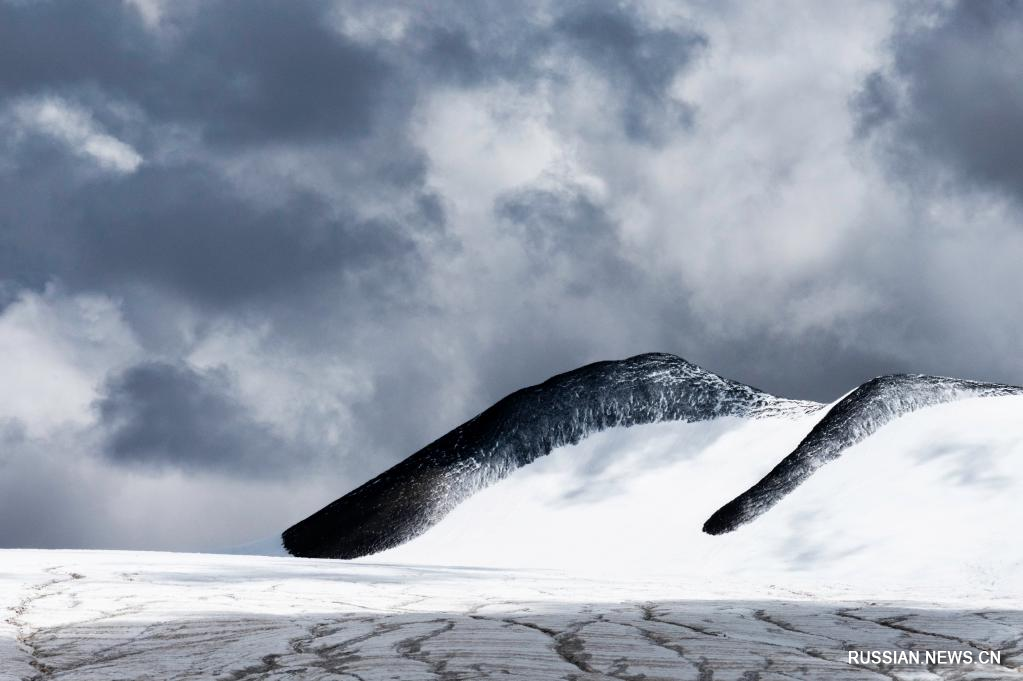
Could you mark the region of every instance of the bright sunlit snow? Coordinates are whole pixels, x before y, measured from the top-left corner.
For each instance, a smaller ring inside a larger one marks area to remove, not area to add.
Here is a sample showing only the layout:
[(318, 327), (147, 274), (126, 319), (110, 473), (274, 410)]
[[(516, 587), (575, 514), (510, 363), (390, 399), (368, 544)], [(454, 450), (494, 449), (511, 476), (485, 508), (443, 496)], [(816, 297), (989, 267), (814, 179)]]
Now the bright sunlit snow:
[(754, 483), (791, 451), (819, 418), (750, 420), (729, 418), (694, 424), (668, 423), (608, 431), (552, 453), (469, 499), (421, 538), (365, 560), (514, 567), (556, 567), (591, 573), (662, 573), (714, 579), (731, 578), (754, 583), (781, 583), (801, 587), (841, 584), (876, 595), (907, 588), (942, 594), (1023, 593), (1023, 544), (1011, 540), (1018, 532), (1018, 504), (1023, 495), (1023, 418), (1023, 396), (968, 400), (927, 408), (895, 420), (824, 467), (762, 517), (732, 533), (712, 537), (701, 532), (702, 523), (719, 506)]

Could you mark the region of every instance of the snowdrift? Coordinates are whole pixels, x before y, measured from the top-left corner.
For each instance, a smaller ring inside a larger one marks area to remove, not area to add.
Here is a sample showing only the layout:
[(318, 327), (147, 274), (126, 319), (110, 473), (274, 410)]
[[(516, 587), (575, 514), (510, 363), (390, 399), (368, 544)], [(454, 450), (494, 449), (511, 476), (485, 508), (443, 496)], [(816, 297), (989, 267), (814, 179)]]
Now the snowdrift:
[(984, 592), (993, 596), (1023, 593), (1023, 548), (1018, 529), (1023, 518), (1023, 395), (968, 399), (926, 407), (891, 421), (823, 467), (759, 518), (726, 535), (712, 536), (701, 531), (704, 521), (725, 501), (743, 492), (775, 467), (781, 453), (793, 451), (819, 419), (819, 414), (761, 419), (726, 417), (698, 423), (670, 422), (606, 430), (575, 445), (561, 447), (462, 502), (425, 534), (399, 547), (362, 559), (374, 562), (564, 569), (582, 572), (677, 575), (679, 579), (799, 583), (809, 589), (840, 584), (874, 593), (896, 593), (909, 588), (935, 588), (948, 597)]

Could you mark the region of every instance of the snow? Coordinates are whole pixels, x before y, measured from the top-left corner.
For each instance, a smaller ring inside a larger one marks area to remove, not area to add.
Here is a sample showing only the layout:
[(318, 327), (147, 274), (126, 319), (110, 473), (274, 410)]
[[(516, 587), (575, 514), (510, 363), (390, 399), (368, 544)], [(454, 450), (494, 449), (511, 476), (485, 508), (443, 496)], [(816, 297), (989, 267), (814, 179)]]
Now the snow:
[(712, 537), (701, 532), (703, 521), (721, 505), (757, 481), (794, 448), (819, 418), (721, 419), (694, 424), (666, 423), (605, 431), (530, 464), (464, 502), (429, 532), (403, 546), (364, 559), (374, 561), (556, 568), (608, 576), (643, 573), (730, 580), (751, 584), (780, 583), (808, 587), (838, 584), (871, 596), (909, 588), (923, 597), (947, 596), (981, 597), (1023, 594), (1023, 543), (1015, 541), (1021, 516), (1017, 500), (1023, 497), (1023, 418), (1023, 396), (973, 398), (926, 408), (892, 421), (821, 469), (765, 515), (731, 533)]
[[(144, 552), (0, 550), (0, 607), (8, 612), (0, 628), (0, 681), (55, 679), (60, 681), (295, 680), (339, 681), (492, 679), (668, 680), (903, 679), (1018, 678), (1023, 610), (1005, 603), (937, 603), (854, 599), (833, 588), (820, 595), (770, 586), (747, 598), (731, 584), (697, 580), (597, 579), (556, 571), (413, 566), (288, 558)], [(936, 667), (906, 666), (884, 671), (847, 664), (847, 645), (862, 650), (1002, 650), (1001, 663)]]

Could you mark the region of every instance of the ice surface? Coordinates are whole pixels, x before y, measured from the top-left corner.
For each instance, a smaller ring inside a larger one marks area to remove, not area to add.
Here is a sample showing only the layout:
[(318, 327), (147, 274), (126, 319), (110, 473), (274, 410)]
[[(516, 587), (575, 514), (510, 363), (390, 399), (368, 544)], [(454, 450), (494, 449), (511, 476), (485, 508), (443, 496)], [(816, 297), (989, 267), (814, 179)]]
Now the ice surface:
[[(593, 579), (560, 572), (371, 564), (293, 558), (130, 552), (0, 550), (0, 607), (8, 613), (0, 625), (0, 681), (171, 681), (176, 680), (355, 681), (558, 680), (731, 681), (1018, 678), (1023, 614), (1017, 603), (995, 598), (935, 603), (860, 598), (835, 586), (814, 594), (775, 587), (755, 588), (722, 580)], [(846, 647), (862, 650), (995, 650), (1003, 653), (999, 664), (882, 668), (847, 665)]]

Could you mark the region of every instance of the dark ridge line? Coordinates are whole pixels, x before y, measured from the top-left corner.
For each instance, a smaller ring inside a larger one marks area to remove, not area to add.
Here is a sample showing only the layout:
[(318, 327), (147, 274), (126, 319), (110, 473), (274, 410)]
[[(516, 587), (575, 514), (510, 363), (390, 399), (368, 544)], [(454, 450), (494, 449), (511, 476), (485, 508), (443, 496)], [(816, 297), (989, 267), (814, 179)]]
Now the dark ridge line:
[(832, 407), (795, 449), (757, 483), (712, 514), (703, 527), (703, 531), (714, 536), (730, 532), (762, 515), (809, 478), (820, 467), (838, 458), (850, 447), (860, 442), (888, 423), (904, 415), (926, 407), (977, 397), (991, 397), (1023, 394), (1023, 387), (915, 374), (899, 374), (878, 377), (861, 385)]
[(618, 361), (597, 362), (553, 377), (540, 384), (518, 390), (383, 473), (286, 530), (282, 536), (284, 547), (295, 556), (319, 558), (356, 558), (393, 548), (423, 533), (469, 496), (562, 445), (574, 444), (593, 433), (613, 427), (624, 427), (666, 421), (702, 421), (725, 416), (759, 417), (789, 414), (806, 414), (821, 408), (820, 404), (779, 398), (741, 383), (717, 376), (679, 357), (661, 353), (649, 353)]

